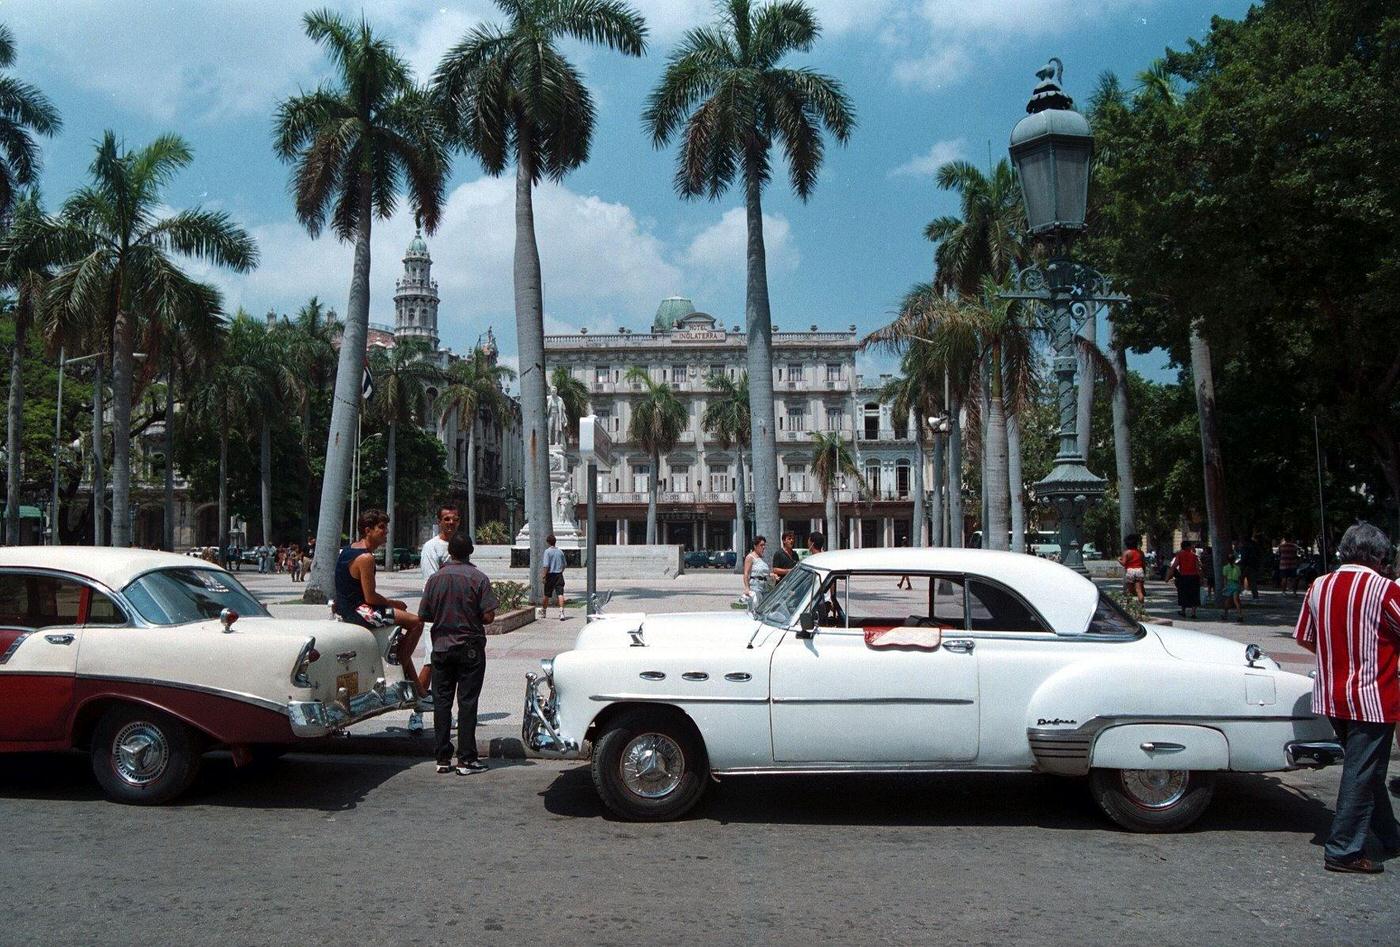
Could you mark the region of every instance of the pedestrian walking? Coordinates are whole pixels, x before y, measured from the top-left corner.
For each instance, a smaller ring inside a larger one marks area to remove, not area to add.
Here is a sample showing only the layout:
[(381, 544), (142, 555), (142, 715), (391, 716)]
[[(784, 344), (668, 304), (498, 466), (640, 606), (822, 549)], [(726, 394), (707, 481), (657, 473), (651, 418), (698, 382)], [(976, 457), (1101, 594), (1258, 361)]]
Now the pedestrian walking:
[(766, 536), (758, 535), (753, 539), (750, 551), (746, 554), (742, 575), (743, 592), (741, 597), (743, 601), (752, 606), (761, 598), (766, 588), (771, 567), (764, 558), (764, 551), (766, 547)]
[(795, 544), (795, 531), (787, 530), (781, 534), (781, 547), (774, 555), (770, 572), (773, 581), (779, 581), (789, 572), (797, 566), (799, 560), (794, 548)]
[(1190, 608), (1190, 618), (1195, 618), (1200, 602), (1200, 562), (1194, 550), (1194, 541), (1184, 539), (1178, 552), (1173, 558), (1167, 572), (1168, 579), (1175, 581), (1178, 603), (1178, 614), (1185, 618)]
[(303, 554), (299, 544), (293, 543), (290, 547), (288, 554), (289, 560), (289, 570), (291, 574), (291, 581), (294, 583), (302, 581), (303, 573), (302, 569), (303, 563)]
[(566, 619), (564, 607), (564, 573), (566, 562), (563, 552), (557, 548), (555, 534), (549, 534), (546, 538), (547, 547), (543, 555), (542, 573), (544, 593), (544, 613), (546, 618), (551, 597), (557, 597), (560, 612), (559, 617), (561, 621)]
[(1296, 595), (1298, 591), (1298, 573), (1301, 555), (1300, 546), (1292, 539), (1290, 534), (1285, 533), (1277, 551), (1279, 576), (1279, 589), (1290, 595)]
[(1240, 548), (1240, 562), (1242, 573), (1242, 588), (1247, 589), (1250, 593), (1252, 600), (1258, 599), (1260, 573), (1263, 555), (1258, 537), (1246, 537)]
[(1141, 535), (1135, 533), (1124, 536), (1124, 550), (1119, 560), (1124, 570), (1124, 589), (1125, 593), (1136, 597), (1140, 604), (1145, 604), (1145, 576), (1146, 560), (1141, 549)]
[(382, 510), (370, 509), (360, 514), (357, 524), (360, 539), (341, 550), (334, 570), (334, 598), (332, 607), (341, 620), (371, 629), (396, 625), (405, 630), (395, 650), (406, 679), (415, 682), (419, 696), (427, 691), (427, 677), (415, 670), (413, 655), (424, 626), (418, 615), (409, 611), (403, 601), (389, 599), (377, 592), (375, 551), (386, 543), (388, 530), (388, 517)]
[[(478, 757), (475, 736), (479, 701), (486, 665), (486, 626), (493, 622), (498, 602), (486, 575), (469, 562), (475, 546), (469, 534), (456, 531), (447, 542), (449, 559), (428, 578), (420, 605), (420, 617), (431, 625), (432, 655), (432, 684), (437, 773), (465, 775), (481, 772), (489, 768)], [(458, 738), (453, 765), (452, 708), (454, 697), (457, 704)]]
[[(420, 552), (420, 569), (425, 585), (450, 559), (449, 543), (457, 531), (461, 516), (454, 505), (440, 506), (438, 513), (438, 533), (425, 542)], [(430, 683), (429, 692), (426, 698), (427, 706), (423, 702), (410, 714), (408, 725), (410, 732), (417, 733), (423, 730), (422, 711), (430, 707), (436, 711), (432, 699), (431, 683), (432, 643), (430, 637), (421, 637), (415, 657)]]
[(1328, 871), (1373, 874), (1384, 869), (1367, 851), (1370, 841), (1381, 859), (1400, 855), (1400, 829), (1394, 817), (1385, 782), (1396, 724), (1400, 717), (1400, 586), (1379, 574), (1390, 553), (1389, 538), (1373, 524), (1358, 522), (1347, 530), (1336, 550), (1343, 565), (1313, 582), (1307, 591), (1294, 634), (1299, 644), (1316, 654), (1317, 664), (1311, 703), (1312, 713), (1328, 715), (1345, 752), (1334, 818), (1324, 845), (1324, 866)]
[(1243, 624), (1244, 618), (1240, 596), (1242, 585), (1242, 571), (1237, 559), (1233, 557), (1222, 566), (1223, 585), (1223, 607), (1221, 620), (1226, 621), (1232, 608), (1236, 611), (1238, 622)]

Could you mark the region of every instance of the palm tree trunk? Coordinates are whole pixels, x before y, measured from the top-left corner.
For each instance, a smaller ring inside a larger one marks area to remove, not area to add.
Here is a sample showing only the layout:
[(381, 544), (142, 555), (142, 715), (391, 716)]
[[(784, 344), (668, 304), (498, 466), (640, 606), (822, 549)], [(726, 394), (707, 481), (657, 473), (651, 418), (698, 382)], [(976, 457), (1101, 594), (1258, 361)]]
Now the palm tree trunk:
[(1009, 547), (1008, 540), (1009, 477), (1007, 459), (1007, 425), (1003, 396), (1001, 346), (995, 342), (989, 369), (989, 410), (985, 422), (987, 455), (984, 460), (984, 486), (988, 507), (985, 520), (984, 548), (1006, 551)]
[(949, 530), (949, 544), (951, 548), (962, 548), (964, 544), (964, 522), (962, 492), (962, 434), (960, 414), (961, 410), (960, 398), (956, 395), (949, 398), (950, 428), (947, 463)]
[[(1109, 333), (1109, 355), (1113, 365), (1112, 416), (1116, 470), (1119, 498), (1120, 539), (1136, 532), (1135, 486), (1131, 460), (1130, 426), (1130, 410), (1128, 390), (1128, 371), (1125, 352), (1118, 343), (1114, 324), (1111, 318), (1108, 325)], [(1213, 545), (1213, 551), (1221, 548)]]
[(386, 513), (389, 519), (388, 526), (388, 537), (386, 543), (385, 572), (394, 572), (395, 518), (397, 467), (396, 448), (397, 421), (391, 419), (388, 428), (386, 451), (387, 468), (386, 473), (387, 486)]
[(832, 550), (840, 549), (842, 546), (839, 533), (840, 529), (839, 516), (837, 511), (836, 490), (840, 488), (834, 482), (825, 494), (825, 510), (828, 534), (827, 538), (828, 542), (827, 549)]
[(761, 206), (761, 185), (752, 171), (746, 171), (747, 252), (746, 257), (746, 317), (752, 460), (757, 533), (776, 538), (780, 532), (779, 521), (775, 418), (772, 359), (772, 330), (766, 271), (766, 257)]
[(311, 574), (306, 580), (303, 601), (310, 604), (323, 604), (329, 600), (343, 527), (344, 507), (349, 486), (353, 454), (356, 447), (356, 428), (361, 406), (361, 392), (370, 300), (371, 181), (368, 175), (362, 174), (357, 185), (358, 220), (354, 248), (354, 264), (336, 374), (316, 537), (317, 550)]
[(28, 321), (26, 317), (17, 314), (11, 362), (12, 366), (7, 413), (7, 474), (4, 540), (6, 544), (19, 545), (20, 537), (21, 437), (22, 433), (24, 392), (23, 383), (23, 360), (25, 352)]
[(648, 545), (654, 545), (658, 544), (657, 531), (657, 507), (659, 483), (660, 479), (659, 452), (654, 450), (651, 456), (652, 468), (649, 486), (646, 535)]
[(174, 485), (174, 430), (175, 420), (173, 408), (174, 401), (175, 371), (173, 353), (168, 360), (164, 434), (164, 502), (162, 547), (167, 551), (173, 551), (175, 530), (174, 522), (175, 512)]
[(270, 422), (265, 416), (260, 425), (260, 488), (261, 544), (271, 543), (272, 531), (272, 494), (271, 487), (272, 479), (271, 468), (272, 458)]
[(229, 521), (228, 508), (228, 445), (229, 439), (228, 426), (225, 422), (220, 428), (219, 441), (218, 504), (218, 550), (217, 557), (228, 569), (232, 564), (225, 559), (228, 546), (228, 525)]
[(100, 354), (95, 361), (93, 393), (93, 473), (92, 478), (94, 546), (107, 546), (106, 523), (106, 491), (104, 453), (104, 407), (103, 358)]
[(541, 268), (533, 218), (533, 169), (530, 165), (532, 143), (523, 122), (516, 143), (517, 167), (515, 190), (515, 237), (513, 271), (515, 309), (520, 372), (522, 428), (525, 452), (525, 483), (526, 515), (530, 530), (530, 593), (532, 602), (542, 601), (541, 567), (545, 546), (545, 536), (553, 531), (546, 407), (547, 368), (545, 363), (542, 314), (543, 309)]
[(747, 551), (746, 485), (745, 480), (745, 468), (742, 449), (736, 445), (737, 465), (737, 475), (735, 491), (736, 512), (735, 531), (735, 551), (736, 555), (735, 572), (742, 573), (743, 559)]
[(476, 530), (475, 445), (475, 416), (467, 422), (467, 453), (466, 462), (468, 536), (476, 537)]
[(932, 476), (934, 485), (932, 493), (931, 526), (931, 537), (930, 546), (937, 547), (945, 545), (945, 508), (943, 500), (945, 485), (944, 469), (945, 453), (943, 435), (935, 434), (933, 440)]
[(1218, 431), (1210, 345), (1200, 333), (1198, 323), (1193, 321), (1189, 336), (1191, 365), (1198, 411), (1203, 460), (1203, 474), (1209, 543), (1214, 551), (1214, 568), (1216, 589), (1223, 588), (1224, 547), (1222, 543), (1223, 531), (1227, 525), (1227, 511), (1224, 490), (1223, 460)]
[(1018, 413), (1007, 413), (1006, 418), (1007, 462), (1010, 498), (1011, 550), (1020, 553), (1026, 553), (1025, 532), (1025, 494), (1023, 482), (1022, 463), (1019, 417)]
[(131, 486), (131, 398), (133, 386), (135, 319), (125, 306), (119, 306), (114, 326), (113, 369), (112, 375), (113, 397), (113, 426), (112, 517), (111, 528), (112, 546), (122, 548), (131, 546), (131, 519), (129, 515)]
[[(1092, 412), (1094, 396), (1095, 375), (1094, 366), (1089, 354), (1082, 347), (1076, 349), (1078, 381), (1077, 423), (1076, 432), (1079, 455), (1087, 460), (1091, 441)], [(1091, 344), (1096, 345), (1097, 339), (1097, 305), (1089, 306), (1089, 317), (1080, 333), (1081, 337)]]
[(909, 423), (915, 438), (916, 460), (912, 474), (914, 496), (913, 501), (913, 516), (911, 526), (910, 545), (914, 547), (923, 547), (927, 545), (926, 534), (926, 520), (924, 488), (924, 469), (925, 455), (922, 428), (916, 412), (910, 410)]

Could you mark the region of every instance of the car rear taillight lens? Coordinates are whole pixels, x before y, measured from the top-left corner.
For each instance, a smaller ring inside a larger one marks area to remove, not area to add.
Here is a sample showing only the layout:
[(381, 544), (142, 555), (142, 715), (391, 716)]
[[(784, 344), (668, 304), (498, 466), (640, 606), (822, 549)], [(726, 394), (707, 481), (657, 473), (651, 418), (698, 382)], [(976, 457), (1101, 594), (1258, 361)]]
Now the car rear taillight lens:
[(318, 660), (320, 656), (319, 652), (315, 649), (315, 637), (310, 637), (302, 647), (297, 657), (291, 676), (291, 682), (295, 687), (308, 688), (312, 686), (308, 673), (309, 665)]

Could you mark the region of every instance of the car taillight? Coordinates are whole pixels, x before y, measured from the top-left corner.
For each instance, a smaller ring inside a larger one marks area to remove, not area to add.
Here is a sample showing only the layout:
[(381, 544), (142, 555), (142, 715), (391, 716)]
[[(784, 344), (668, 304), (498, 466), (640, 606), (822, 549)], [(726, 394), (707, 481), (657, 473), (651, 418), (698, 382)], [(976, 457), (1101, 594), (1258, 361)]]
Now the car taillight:
[(312, 686), (308, 673), (309, 665), (319, 659), (320, 654), (315, 648), (315, 637), (310, 637), (302, 647), (296, 659), (291, 677), (292, 684), (297, 687), (308, 688)]

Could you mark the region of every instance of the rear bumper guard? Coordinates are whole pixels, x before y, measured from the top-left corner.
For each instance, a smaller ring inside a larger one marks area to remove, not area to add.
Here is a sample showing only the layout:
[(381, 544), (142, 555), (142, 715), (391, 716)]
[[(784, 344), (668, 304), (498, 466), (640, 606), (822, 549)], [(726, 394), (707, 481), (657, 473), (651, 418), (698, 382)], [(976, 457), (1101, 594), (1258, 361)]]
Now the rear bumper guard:
[(381, 677), (369, 691), (351, 696), (339, 696), (333, 701), (289, 701), (287, 712), (293, 733), (299, 737), (323, 737), (359, 721), (386, 711), (416, 706), (417, 697), (415, 685), (406, 680), (389, 684)]
[[(570, 758), (579, 756), (579, 747), (577, 743), (564, 739), (559, 733), (557, 708), (552, 681), (549, 677), (527, 672), (522, 729), (522, 742), (531, 750), (544, 756), (563, 758)], [(540, 695), (541, 688), (547, 689), (547, 695)]]
[(1291, 742), (1286, 745), (1286, 757), (1290, 767), (1320, 768), (1341, 763), (1344, 757), (1344, 750), (1340, 743), (1335, 741), (1317, 741), (1303, 742)]

